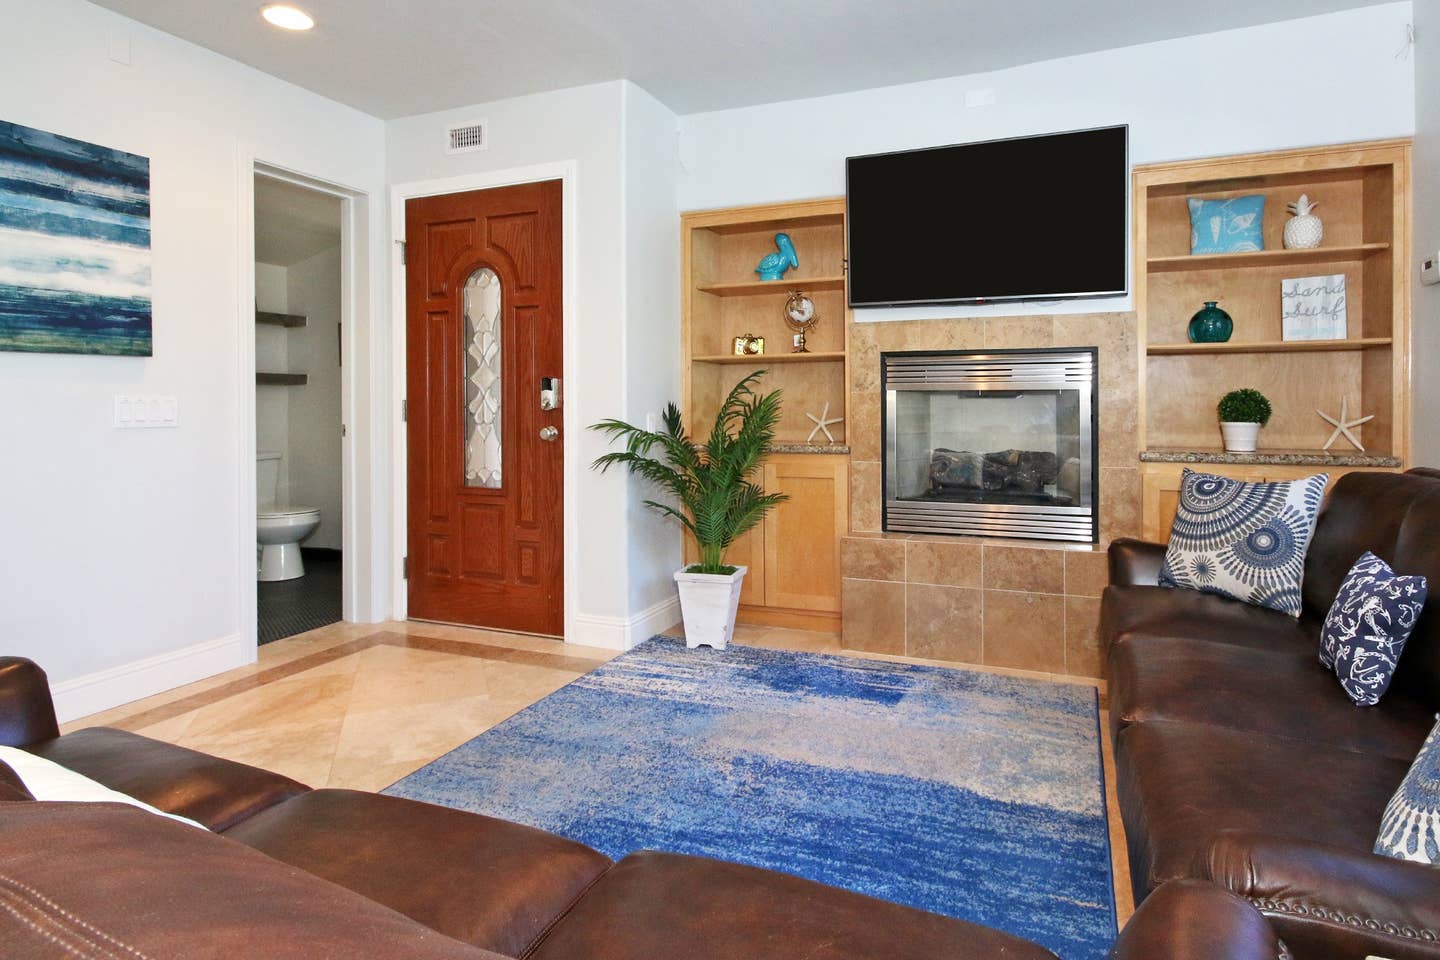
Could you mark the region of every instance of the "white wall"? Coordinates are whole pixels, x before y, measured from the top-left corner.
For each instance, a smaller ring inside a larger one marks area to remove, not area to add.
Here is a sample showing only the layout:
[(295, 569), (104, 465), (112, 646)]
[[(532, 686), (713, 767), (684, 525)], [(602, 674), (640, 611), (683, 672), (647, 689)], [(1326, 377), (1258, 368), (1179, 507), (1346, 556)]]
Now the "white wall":
[[(568, 89), (391, 121), (387, 129), (388, 161), (392, 185), (569, 161), (576, 163), (575, 196), (578, 202), (577, 271), (573, 288), (577, 343), (568, 345), (583, 362), (565, 374), (565, 404), (577, 408), (583, 424), (625, 412), (624, 345), (625, 272), (622, 119), (623, 83), (615, 82)], [(626, 478), (622, 473), (595, 474), (582, 466), (564, 479), (579, 500), (576, 520), (582, 524), (576, 560), (579, 571), (575, 604), (580, 641), (603, 642), (596, 634), (628, 615), (627, 567)], [(482, 152), (447, 157), (444, 152), (446, 125), (482, 119), (489, 123), (489, 148)], [(603, 439), (587, 430), (564, 438), (583, 466), (605, 450)], [(404, 447), (397, 445), (396, 458), (404, 456)], [(391, 224), (398, 237), (403, 225)]]
[[(254, 655), (241, 640), (241, 475), (254, 467), (240, 462), (240, 422), (249, 422), (250, 392), (237, 382), (242, 317), (254, 301), (248, 278), (241, 288), (241, 156), (247, 151), (275, 164), (383, 195), (385, 178), (382, 122), (79, 0), (0, 0), (7, 52), (0, 60), (0, 118), (148, 156), (151, 160), (154, 340), (152, 359), (0, 353), (0, 429), (9, 468), (0, 473), (0, 502), (6, 503), (4, 560), (0, 560), (0, 631), (6, 653), (33, 657), (60, 686), (61, 711), (73, 716), (239, 664)], [(177, 396), (180, 426), (172, 430), (114, 430), (112, 396), (120, 392)], [(382, 249), (377, 238), (359, 261), (378, 270)], [(109, 51), (128, 47), (129, 66), (111, 61)]]
[[(680, 237), (676, 197), (678, 170), (678, 121), (673, 112), (635, 84), (626, 84), (624, 100), (624, 157), (626, 288), (625, 320), (625, 418), (644, 427), (648, 413), (658, 414), (668, 402), (679, 402)], [(629, 543), (629, 602), (632, 615), (654, 609), (648, 629), (663, 630), (679, 619), (676, 610), (656, 610), (656, 604), (673, 604), (675, 593), (673, 574), (682, 562), (679, 523), (656, 516), (642, 501), (659, 495), (652, 486), (632, 481), (627, 504)]]
[(1414, 463), (1425, 465), (1440, 466), (1440, 420), (1432, 413), (1440, 407), (1440, 285), (1421, 286), (1418, 266), (1424, 258), (1440, 256), (1440, 169), (1440, 2), (1421, 0), (1415, 4), (1415, 47), (1412, 53), (1415, 74), (1417, 123), (1413, 170), (1414, 202), (1413, 236), (1415, 253), (1413, 266), (1415, 291), (1412, 316), (1414, 352), (1412, 362), (1414, 445)]
[[(680, 209), (686, 210), (844, 194), (844, 159), (851, 155), (1125, 123), (1130, 124), (1132, 162), (1143, 163), (1405, 135), (1416, 127), (1412, 64), (1396, 56), (1404, 42), (1412, 4), (1400, 2), (1295, 21), (1155, 43), (1026, 65), (1013, 69), (790, 102), (682, 117)], [(1129, 309), (1129, 298), (1054, 303), (865, 310), (866, 320)], [(1073, 205), (1084, 198), (1055, 197), (1060, 255)], [(994, 105), (966, 108), (966, 91), (994, 91)]]
[[(582, 426), (613, 415), (640, 422), (678, 394), (678, 213), (675, 203), (675, 117), (660, 102), (626, 80), (501, 101), (392, 121), (387, 127), (388, 161), (393, 185), (568, 161), (576, 163), (577, 261), (574, 291), (576, 368), (566, 372), (565, 403), (577, 409)], [(610, 449), (601, 436), (583, 429), (566, 437), (578, 462), (565, 481), (576, 497), (579, 532), (572, 641), (603, 646), (627, 646), (676, 621), (671, 575), (679, 558), (678, 532), (641, 514), (640, 499), (654, 493), (617, 470), (602, 475), (587, 469), (591, 460)], [(489, 122), (489, 147), (486, 151), (450, 157), (443, 152), (446, 125), (480, 119)]]
[[(289, 388), (271, 385), (257, 386), (255, 390), (255, 430), (257, 451), (286, 452), (289, 445)], [(290, 370), (288, 329), (273, 325), (255, 324), (255, 368), (261, 372), (286, 372)], [(256, 262), (256, 310), (283, 314), (288, 312), (288, 270), (283, 266)], [(288, 458), (280, 464), (277, 498), (283, 499), (288, 494)]]
[(286, 476), (289, 503), (320, 508), (322, 524), (303, 546), (342, 549), (342, 511), (341, 370), (336, 329), (341, 320), (341, 252), (338, 245), (287, 268), (287, 312), (308, 317), (305, 327), (284, 328), (288, 343), (288, 370), (307, 374), (305, 386), (280, 388), (288, 395)]

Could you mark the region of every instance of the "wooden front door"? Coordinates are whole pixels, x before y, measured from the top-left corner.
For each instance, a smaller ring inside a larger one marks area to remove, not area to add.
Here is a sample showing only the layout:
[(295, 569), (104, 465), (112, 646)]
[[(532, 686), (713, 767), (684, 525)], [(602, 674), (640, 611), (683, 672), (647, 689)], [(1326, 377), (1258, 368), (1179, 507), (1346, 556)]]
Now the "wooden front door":
[(542, 386), (558, 386), (562, 367), (562, 300), (561, 181), (546, 182), (409, 200), (406, 211), (409, 614), (415, 618), (557, 636), (563, 634), (563, 429), (558, 390), (542, 405)]

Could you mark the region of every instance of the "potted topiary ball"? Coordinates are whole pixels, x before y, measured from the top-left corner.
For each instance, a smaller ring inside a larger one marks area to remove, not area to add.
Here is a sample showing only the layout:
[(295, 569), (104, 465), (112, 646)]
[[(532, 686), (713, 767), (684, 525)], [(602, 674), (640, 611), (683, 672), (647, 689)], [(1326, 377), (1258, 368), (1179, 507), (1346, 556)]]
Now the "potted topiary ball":
[(1256, 448), (1259, 429), (1268, 422), (1272, 414), (1272, 407), (1267, 398), (1257, 390), (1250, 388), (1244, 388), (1230, 391), (1220, 401), (1217, 408), (1226, 452), (1253, 452)]

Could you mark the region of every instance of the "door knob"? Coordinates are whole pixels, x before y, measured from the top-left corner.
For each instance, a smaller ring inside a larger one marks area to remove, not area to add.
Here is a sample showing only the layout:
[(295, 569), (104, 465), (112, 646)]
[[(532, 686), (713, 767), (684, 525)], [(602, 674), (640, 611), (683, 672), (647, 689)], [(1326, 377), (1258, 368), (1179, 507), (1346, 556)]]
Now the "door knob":
[(555, 441), (558, 436), (559, 432), (557, 428), (553, 426), (544, 426), (539, 431), (539, 438), (544, 441), (551, 442)]

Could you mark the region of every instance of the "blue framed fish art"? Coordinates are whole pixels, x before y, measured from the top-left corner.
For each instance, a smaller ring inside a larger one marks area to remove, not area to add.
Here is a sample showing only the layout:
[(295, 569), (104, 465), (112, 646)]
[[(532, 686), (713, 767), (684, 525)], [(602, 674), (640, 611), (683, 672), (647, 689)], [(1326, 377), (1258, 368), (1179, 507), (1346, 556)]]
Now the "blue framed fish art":
[(0, 351), (152, 356), (152, 339), (149, 162), (147, 158), (0, 120)]

